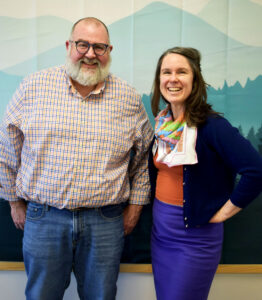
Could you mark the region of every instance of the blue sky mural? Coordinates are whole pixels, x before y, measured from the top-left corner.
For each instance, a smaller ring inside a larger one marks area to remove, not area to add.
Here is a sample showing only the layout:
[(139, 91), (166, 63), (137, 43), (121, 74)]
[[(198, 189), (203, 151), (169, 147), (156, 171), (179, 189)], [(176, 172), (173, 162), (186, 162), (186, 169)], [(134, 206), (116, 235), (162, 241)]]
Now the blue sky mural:
[[(23, 8), (18, 0), (12, 0), (13, 5), (17, 4), (22, 10), (14, 12), (9, 4), (1, 8), (0, 25), (0, 52), (1, 56), (0, 69), (0, 120), (11, 96), (23, 77), (35, 71), (55, 65), (63, 64), (66, 53), (64, 43), (68, 36), (73, 22), (79, 18), (89, 15), (93, 15), (105, 21), (109, 28), (111, 36), (111, 41), (114, 47), (112, 54), (112, 72), (128, 81), (143, 95), (143, 99), (151, 119), (149, 99), (157, 59), (163, 51), (170, 47), (179, 45), (195, 47), (202, 52), (202, 69), (206, 80), (211, 86), (209, 90), (209, 102), (213, 104), (215, 109), (224, 113), (227, 118), (237, 127), (241, 126), (242, 133), (247, 136), (252, 127), (256, 134), (262, 125), (262, 58), (262, 36), (260, 31), (262, 27), (262, 0), (205, 0), (193, 1), (169, 0), (158, 2), (146, 0), (139, 0), (130, 1), (125, 8), (121, 0), (112, 0), (110, 8), (107, 1), (100, 0), (96, 6), (88, 0), (77, 3), (70, 0), (59, 10), (54, 10), (62, 2), (58, 0), (50, 1), (50, 8), (42, 5), (40, 0), (32, 7), (32, 1), (26, 0)], [(112, 8), (119, 7), (118, 11)]]

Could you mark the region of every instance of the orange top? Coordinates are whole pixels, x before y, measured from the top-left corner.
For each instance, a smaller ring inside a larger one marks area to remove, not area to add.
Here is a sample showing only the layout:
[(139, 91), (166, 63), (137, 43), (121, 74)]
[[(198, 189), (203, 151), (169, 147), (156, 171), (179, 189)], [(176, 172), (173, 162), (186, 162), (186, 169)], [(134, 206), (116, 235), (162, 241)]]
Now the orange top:
[(183, 165), (171, 167), (168, 167), (166, 164), (156, 161), (157, 157), (157, 153), (154, 157), (154, 164), (158, 170), (156, 185), (156, 198), (161, 201), (169, 204), (183, 206)]

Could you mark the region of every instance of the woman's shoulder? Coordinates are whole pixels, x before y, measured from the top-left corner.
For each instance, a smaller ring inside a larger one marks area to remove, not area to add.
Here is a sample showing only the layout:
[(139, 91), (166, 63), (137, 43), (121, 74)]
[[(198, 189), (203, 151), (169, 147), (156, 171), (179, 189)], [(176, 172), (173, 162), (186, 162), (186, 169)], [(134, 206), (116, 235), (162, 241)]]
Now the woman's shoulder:
[(228, 142), (229, 141), (233, 138), (238, 138), (243, 139), (243, 138), (236, 127), (232, 126), (228, 120), (222, 116), (220, 115), (215, 114), (208, 116), (208, 117), (203, 125), (198, 128), (198, 136), (201, 138), (209, 140), (207, 141), (212, 141), (212, 143), (214, 143), (220, 141), (220, 140)]
[(232, 126), (227, 119), (226, 119), (222, 116), (218, 114), (211, 114), (213, 115), (209, 115), (204, 123), (199, 126), (199, 130), (206, 132), (206, 131), (221, 130), (221, 129), (223, 130), (226, 128), (231, 127), (232, 129)]

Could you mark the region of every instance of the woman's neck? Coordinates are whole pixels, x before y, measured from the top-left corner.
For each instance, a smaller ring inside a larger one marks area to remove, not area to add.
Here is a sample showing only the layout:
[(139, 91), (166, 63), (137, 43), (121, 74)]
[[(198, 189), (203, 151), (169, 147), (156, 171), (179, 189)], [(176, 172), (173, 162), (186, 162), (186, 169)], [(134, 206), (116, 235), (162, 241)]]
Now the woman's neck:
[(182, 114), (184, 114), (185, 110), (185, 105), (181, 104), (171, 104), (171, 108), (174, 120), (175, 120)]

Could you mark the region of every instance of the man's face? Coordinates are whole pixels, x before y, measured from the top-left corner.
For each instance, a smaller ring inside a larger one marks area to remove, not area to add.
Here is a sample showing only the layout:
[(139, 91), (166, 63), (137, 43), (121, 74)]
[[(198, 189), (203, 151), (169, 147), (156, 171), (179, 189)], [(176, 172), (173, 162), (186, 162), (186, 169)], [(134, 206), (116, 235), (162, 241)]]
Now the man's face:
[(109, 44), (108, 37), (106, 30), (102, 24), (97, 24), (95, 23), (82, 21), (76, 25), (71, 37), (72, 42), (67, 41), (66, 44), (67, 49), (66, 70), (68, 74), (72, 79), (85, 86), (90, 86), (95, 85), (99, 82), (103, 81), (107, 76), (109, 72), (110, 64), (111, 60), (110, 53), (112, 49), (111, 44), (103, 55), (97, 55), (94, 51), (93, 47), (90, 47), (87, 53), (81, 54), (77, 51), (75, 41), (89, 42), (90, 44), (97, 43)]

